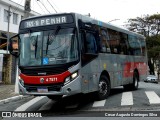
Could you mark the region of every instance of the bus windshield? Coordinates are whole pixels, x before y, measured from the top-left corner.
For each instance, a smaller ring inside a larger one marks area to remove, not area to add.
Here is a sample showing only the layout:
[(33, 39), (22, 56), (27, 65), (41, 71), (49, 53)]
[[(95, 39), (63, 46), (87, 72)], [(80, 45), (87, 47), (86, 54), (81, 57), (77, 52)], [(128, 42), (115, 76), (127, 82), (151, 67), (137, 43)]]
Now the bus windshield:
[(58, 28), (60, 29), (46, 31), (42, 31), (34, 32), (30, 33), (20, 34), (20, 47), (21, 45), (20, 52), (20, 66), (36, 66), (47, 65), (64, 64), (78, 60), (78, 48), (77, 39), (75, 34), (75, 30), (74, 28), (62, 29)]

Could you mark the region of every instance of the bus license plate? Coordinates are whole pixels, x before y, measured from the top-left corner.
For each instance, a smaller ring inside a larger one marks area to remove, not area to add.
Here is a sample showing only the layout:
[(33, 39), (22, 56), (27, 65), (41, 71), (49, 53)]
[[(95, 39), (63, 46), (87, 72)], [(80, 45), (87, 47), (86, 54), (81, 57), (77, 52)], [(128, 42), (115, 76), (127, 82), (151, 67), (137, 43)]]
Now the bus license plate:
[(40, 93), (44, 93), (48, 92), (48, 89), (46, 88), (37, 88), (37, 91)]

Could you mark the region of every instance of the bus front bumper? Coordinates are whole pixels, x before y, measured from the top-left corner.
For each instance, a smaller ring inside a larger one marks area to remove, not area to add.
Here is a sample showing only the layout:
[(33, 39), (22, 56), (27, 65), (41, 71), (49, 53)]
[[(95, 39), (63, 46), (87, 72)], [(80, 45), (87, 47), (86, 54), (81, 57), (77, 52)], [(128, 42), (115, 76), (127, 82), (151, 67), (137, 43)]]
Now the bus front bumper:
[[(66, 85), (62, 86), (59, 91), (54, 91), (50, 90), (45, 86), (41, 85), (43, 86), (28, 86), (34, 88), (34, 91), (27, 91), (27, 90), (24, 86), (23, 87), (19, 81), (19, 93), (22, 95), (35, 95), (40, 96), (55, 95), (71, 95), (79, 93), (81, 93), (81, 80), (79, 75), (77, 78), (76, 78), (72, 81)], [(42, 88), (45, 87), (48, 89), (44, 89), (44, 90), (40, 92), (40, 91), (37, 90), (40, 88)], [(50, 87), (52, 87), (51, 84)]]

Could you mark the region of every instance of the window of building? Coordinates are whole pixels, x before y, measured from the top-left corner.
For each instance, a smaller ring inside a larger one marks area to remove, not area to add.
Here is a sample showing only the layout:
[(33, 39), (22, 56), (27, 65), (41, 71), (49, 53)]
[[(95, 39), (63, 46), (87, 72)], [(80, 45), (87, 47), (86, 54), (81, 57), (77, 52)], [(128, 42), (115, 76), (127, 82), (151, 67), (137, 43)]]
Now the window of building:
[(17, 26), (18, 22), (18, 14), (14, 13), (13, 14), (13, 24), (16, 24)]
[(4, 22), (8, 22), (9, 11), (4, 9)]

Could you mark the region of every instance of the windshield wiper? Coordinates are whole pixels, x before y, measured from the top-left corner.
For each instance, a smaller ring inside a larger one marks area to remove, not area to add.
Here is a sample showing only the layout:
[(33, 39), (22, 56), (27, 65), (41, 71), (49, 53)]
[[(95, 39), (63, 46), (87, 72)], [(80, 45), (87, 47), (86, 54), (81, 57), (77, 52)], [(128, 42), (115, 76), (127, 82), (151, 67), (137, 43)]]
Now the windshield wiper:
[(35, 41), (35, 57), (36, 59), (37, 50), (38, 40), (38, 36), (37, 34)]
[(46, 51), (46, 55), (47, 55), (49, 43), (49, 36), (50, 32), (48, 35), (47, 42)]
[(48, 52), (48, 46), (51, 45), (54, 40), (55, 40), (56, 36), (61, 28), (62, 27), (58, 26), (57, 27), (53, 35), (53, 37), (50, 37), (50, 32), (48, 35), (47, 41), (46, 52), (46, 56)]

